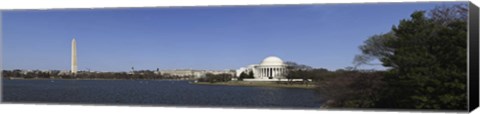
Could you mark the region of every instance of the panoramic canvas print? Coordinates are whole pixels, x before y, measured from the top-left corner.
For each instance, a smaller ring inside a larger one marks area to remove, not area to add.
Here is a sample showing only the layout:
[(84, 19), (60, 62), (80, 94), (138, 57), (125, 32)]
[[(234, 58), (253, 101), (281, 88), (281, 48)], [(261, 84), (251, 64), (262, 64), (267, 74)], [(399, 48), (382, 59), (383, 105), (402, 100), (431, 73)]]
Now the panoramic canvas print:
[(467, 111), (467, 22), (470, 2), (420, 2), (415, 3), (326, 4), (276, 5), (165, 7), (72, 9), (22, 10), (2, 10), (1, 14), (3, 39), (2, 48), (2, 103), (104, 105), (204, 107), (298, 109), (402, 109)]

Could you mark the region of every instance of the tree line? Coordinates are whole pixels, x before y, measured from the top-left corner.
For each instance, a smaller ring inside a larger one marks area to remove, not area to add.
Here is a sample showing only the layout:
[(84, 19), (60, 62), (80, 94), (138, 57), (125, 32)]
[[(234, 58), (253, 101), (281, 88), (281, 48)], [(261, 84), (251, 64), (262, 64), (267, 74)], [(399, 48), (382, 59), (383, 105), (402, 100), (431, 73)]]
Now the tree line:
[(218, 74), (206, 73), (204, 77), (199, 78), (197, 81), (202, 82), (208, 82), (212, 83), (219, 82), (227, 82), (233, 80), (231, 79), (235, 77), (235, 76), (231, 74), (224, 73)]
[(130, 72), (96, 72), (80, 71), (75, 74), (62, 72), (58, 70), (46, 71), (35, 70), (31, 71), (13, 70), (3, 70), (2, 74), (3, 78), (9, 79), (10, 78), (21, 78), (30, 79), (34, 78), (47, 79), (192, 79), (195, 77), (193, 76), (178, 76), (167, 74), (162, 74), (159, 72), (155, 73), (154, 71), (148, 70), (141, 70)]

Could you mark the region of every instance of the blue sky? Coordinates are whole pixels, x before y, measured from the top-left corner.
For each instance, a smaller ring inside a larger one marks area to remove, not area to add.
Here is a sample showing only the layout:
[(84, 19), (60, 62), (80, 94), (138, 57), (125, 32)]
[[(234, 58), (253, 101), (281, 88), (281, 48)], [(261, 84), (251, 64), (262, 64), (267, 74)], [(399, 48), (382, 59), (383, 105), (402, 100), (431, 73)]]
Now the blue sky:
[[(128, 71), (132, 66), (136, 69), (208, 69), (212, 70), (235, 69), (251, 64), (257, 64), (267, 56), (274, 55), (279, 57), (286, 61), (291, 61), (319, 68), (325, 68), (332, 70), (351, 66), (354, 55), (361, 53), (358, 48), (369, 36), (387, 32), (402, 19), (408, 18), (411, 13), (417, 10), (429, 10), (439, 5), (447, 5), (458, 4), (458, 2), (451, 2), (445, 3), (438, 2), (434, 3), (333, 4), (299, 5), (241, 6), (142, 8), (86, 9), (28, 10), (2, 11), (3, 31), (3, 67), (8, 70), (13, 69), (68, 70), (70, 65), (70, 46), (72, 38), (77, 38), (78, 69), (83, 70), (89, 69), (99, 71)], [(381, 66), (364, 68), (384, 69)]]

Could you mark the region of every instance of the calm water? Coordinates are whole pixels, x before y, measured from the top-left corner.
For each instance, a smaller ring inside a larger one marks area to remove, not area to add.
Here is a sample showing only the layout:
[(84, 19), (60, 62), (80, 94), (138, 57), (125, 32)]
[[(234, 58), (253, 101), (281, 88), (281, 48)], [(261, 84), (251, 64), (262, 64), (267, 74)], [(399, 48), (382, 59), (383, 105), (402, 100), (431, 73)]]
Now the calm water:
[(146, 80), (3, 80), (3, 102), (30, 103), (49, 103), (80, 104), (105, 104), (128, 105), (154, 105), (183, 106), (234, 107), (271, 108), (307, 108), (317, 109), (320, 107), (321, 101), (312, 90), (302, 89), (271, 88), (265, 87), (253, 87), (221, 86), (199, 85), (190, 84), (186, 81)]

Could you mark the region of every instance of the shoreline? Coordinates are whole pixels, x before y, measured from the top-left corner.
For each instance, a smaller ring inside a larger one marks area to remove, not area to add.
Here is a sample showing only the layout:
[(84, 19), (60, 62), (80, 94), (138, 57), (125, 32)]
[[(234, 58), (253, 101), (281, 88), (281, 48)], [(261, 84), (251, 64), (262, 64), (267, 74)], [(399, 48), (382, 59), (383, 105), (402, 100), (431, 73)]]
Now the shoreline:
[(282, 88), (286, 88), (303, 89), (313, 89), (315, 88), (314, 84), (309, 84), (308, 86), (304, 84), (279, 84), (275, 82), (255, 82), (237, 81), (231, 81), (227, 82), (216, 82), (212, 83), (208, 82), (192, 82), (191, 84), (205, 85), (218, 86), (236, 86), (253, 87), (269, 87)]
[(2, 80), (109, 80), (113, 81), (118, 80), (147, 80), (156, 81), (160, 80), (171, 81), (189, 81), (189, 84), (201, 85), (216, 86), (235, 86), (254, 87), (266, 87), (283, 88), (302, 89), (314, 89), (316, 85), (312, 84), (307, 84), (309, 85), (301, 84), (280, 84), (275, 81), (260, 81), (256, 82), (250, 81), (238, 81), (220, 82), (216, 82), (212, 83), (208, 82), (194, 82), (194, 80), (189, 80), (169, 79), (71, 79), (51, 78), (26, 78), (28, 79), (22, 78), (16, 78), (10, 79), (6, 78), (2, 78)]
[(95, 79), (70, 79), (54, 78), (13, 78), (15, 79), (2, 78), (2, 80), (153, 80), (151, 81), (158, 80), (163, 80), (178, 81), (194, 81), (192, 80), (188, 80), (172, 79), (101, 79), (103, 78)]

